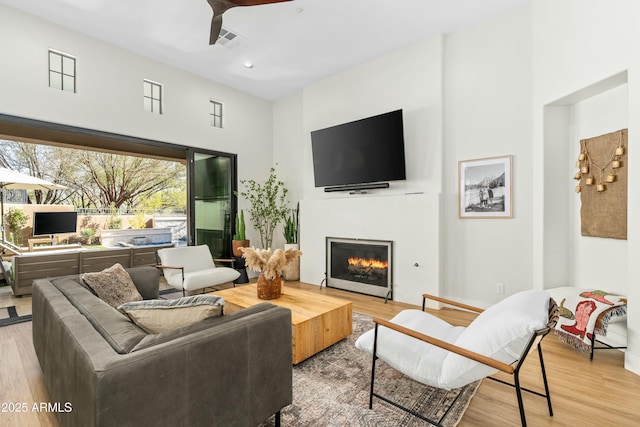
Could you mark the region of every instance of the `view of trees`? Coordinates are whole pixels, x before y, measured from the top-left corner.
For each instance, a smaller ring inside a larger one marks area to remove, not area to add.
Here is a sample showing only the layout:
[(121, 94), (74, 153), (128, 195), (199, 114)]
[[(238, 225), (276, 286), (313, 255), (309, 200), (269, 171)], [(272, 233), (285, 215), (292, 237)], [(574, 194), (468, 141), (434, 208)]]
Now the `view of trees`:
[(156, 211), (168, 208), (186, 209), (186, 167), (180, 163), (142, 157), (115, 154), (4, 140), (0, 140), (0, 166), (26, 173), (39, 178), (67, 186), (69, 190), (57, 191), (34, 191), (30, 202), (40, 204), (70, 204), (80, 208), (126, 208), (130, 210), (152, 210)]

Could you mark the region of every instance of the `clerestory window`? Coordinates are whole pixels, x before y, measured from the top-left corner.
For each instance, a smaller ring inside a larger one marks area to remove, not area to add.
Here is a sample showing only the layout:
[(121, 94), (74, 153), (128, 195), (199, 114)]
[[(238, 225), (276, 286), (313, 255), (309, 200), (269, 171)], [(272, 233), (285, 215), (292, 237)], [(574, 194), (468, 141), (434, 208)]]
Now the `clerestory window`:
[(150, 80), (145, 79), (143, 82), (144, 110), (150, 112), (158, 114), (162, 114), (162, 102), (163, 88), (161, 84)]
[(210, 122), (211, 126), (219, 128), (223, 128), (223, 105), (221, 102), (210, 100)]
[(49, 49), (49, 87), (74, 93), (76, 92), (76, 57), (55, 50)]

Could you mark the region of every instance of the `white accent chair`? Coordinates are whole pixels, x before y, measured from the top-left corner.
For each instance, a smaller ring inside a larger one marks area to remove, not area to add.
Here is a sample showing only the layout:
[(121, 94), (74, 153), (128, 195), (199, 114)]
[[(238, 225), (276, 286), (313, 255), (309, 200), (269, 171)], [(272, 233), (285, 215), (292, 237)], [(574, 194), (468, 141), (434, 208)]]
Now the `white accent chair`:
[(197, 246), (188, 246), (168, 248), (158, 250), (157, 252), (160, 263), (157, 267), (162, 270), (167, 283), (172, 287), (183, 291), (183, 296), (188, 291), (194, 291), (233, 281), (239, 277), (240, 273), (234, 269), (227, 267), (217, 267), (214, 262), (209, 249), (207, 245), (199, 245)]
[[(439, 427), (443, 420), (431, 420), (385, 397), (374, 392), (375, 364), (378, 358), (415, 381), (434, 387), (448, 390), (461, 388), (487, 377), (515, 388), (518, 401), (522, 426), (526, 426), (521, 390), (546, 398), (550, 417), (553, 413), (540, 342), (553, 328), (558, 318), (558, 307), (547, 291), (524, 291), (508, 297), (486, 310), (425, 294), (423, 296), (423, 310), (404, 310), (389, 321), (374, 318), (375, 328), (363, 334), (356, 342), (356, 348), (373, 355), (369, 406), (371, 410), (374, 396)], [(481, 313), (468, 327), (454, 326), (424, 311), (426, 298), (432, 300)], [(522, 363), (535, 344), (537, 347), (545, 393), (536, 392), (520, 386), (519, 371)], [(506, 382), (489, 376), (499, 371), (513, 375), (515, 383)]]

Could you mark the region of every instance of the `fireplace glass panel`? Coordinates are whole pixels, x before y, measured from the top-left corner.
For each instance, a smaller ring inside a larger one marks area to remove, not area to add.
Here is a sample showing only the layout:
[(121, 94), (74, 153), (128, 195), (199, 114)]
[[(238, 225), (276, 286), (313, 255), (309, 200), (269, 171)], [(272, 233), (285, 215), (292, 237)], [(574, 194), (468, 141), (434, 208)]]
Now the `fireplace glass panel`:
[(327, 286), (380, 297), (390, 298), (391, 294), (392, 251), (392, 241), (386, 241), (353, 239), (333, 238), (327, 237)]

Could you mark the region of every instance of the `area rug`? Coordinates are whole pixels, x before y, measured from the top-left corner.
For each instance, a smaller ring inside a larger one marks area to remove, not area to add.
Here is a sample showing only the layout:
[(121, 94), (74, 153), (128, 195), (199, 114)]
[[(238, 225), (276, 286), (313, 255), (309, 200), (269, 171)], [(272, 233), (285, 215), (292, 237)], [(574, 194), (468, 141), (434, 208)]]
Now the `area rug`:
[[(282, 425), (291, 426), (387, 426), (391, 427), (404, 426), (425, 426), (425, 422), (420, 419), (374, 397), (373, 410), (368, 408), (369, 398), (371, 363), (371, 356), (355, 348), (355, 341), (360, 335), (373, 327), (372, 317), (358, 313), (353, 313), (353, 335), (293, 367), (293, 403), (282, 410)], [(379, 360), (376, 364), (376, 392), (420, 413), (431, 419), (438, 421), (461, 390), (447, 391), (426, 386), (412, 380), (391, 368)], [(480, 384), (479, 381), (465, 388), (442, 424), (448, 427), (457, 425)], [(275, 425), (273, 417), (262, 426)]]
[(13, 325), (19, 323), (30, 321), (33, 319), (31, 314), (19, 316), (15, 306), (9, 306), (7, 307), (0, 308), (0, 327), (5, 326)]

